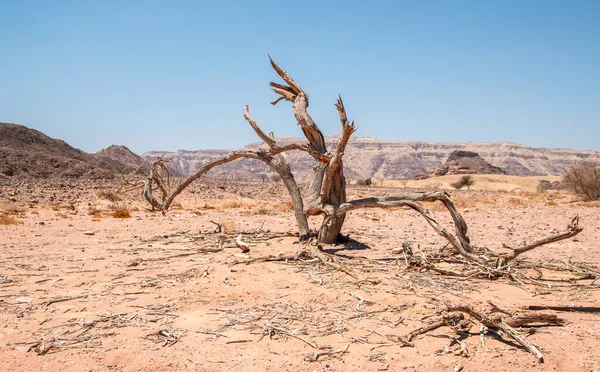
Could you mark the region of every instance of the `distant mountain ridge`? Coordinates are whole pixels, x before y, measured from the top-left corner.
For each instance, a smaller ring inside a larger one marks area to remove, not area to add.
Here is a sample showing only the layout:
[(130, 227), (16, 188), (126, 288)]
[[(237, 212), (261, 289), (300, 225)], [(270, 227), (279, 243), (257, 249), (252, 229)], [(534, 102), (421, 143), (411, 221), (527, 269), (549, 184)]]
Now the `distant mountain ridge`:
[[(344, 157), (345, 175), (351, 179), (375, 178), (380, 179), (411, 179), (424, 174), (428, 174), (443, 166), (450, 154), (456, 150), (476, 152), (488, 163), (503, 170), (509, 175), (530, 176), (562, 175), (566, 166), (573, 162), (583, 160), (600, 161), (600, 151), (551, 148), (534, 148), (514, 143), (505, 142), (491, 143), (487, 142), (439, 143), (417, 142), (388, 142), (366, 137), (353, 137), (348, 144)], [(227, 154), (230, 150), (200, 150), (192, 151), (180, 150), (175, 152), (153, 151), (142, 154), (143, 159), (163, 155), (172, 159), (171, 167), (183, 174), (191, 174), (201, 167), (203, 163)], [(260, 179), (273, 172), (272, 170), (260, 162), (246, 159), (242, 159), (214, 169), (208, 174), (214, 177)], [(293, 151), (287, 153), (292, 170), (297, 173), (299, 179), (308, 178), (314, 164), (313, 160), (304, 153)], [(296, 141), (307, 142), (296, 138), (284, 137), (276, 140), (282, 145)], [(333, 149), (337, 141), (337, 136), (330, 136), (325, 138), (329, 149)], [(245, 148), (256, 149), (265, 146), (260, 143), (251, 143)]]
[[(513, 143), (438, 143), (416, 142), (388, 142), (366, 137), (355, 137), (350, 140), (344, 158), (345, 174), (348, 179), (382, 178), (387, 179), (411, 179), (424, 174), (429, 174), (443, 165), (454, 150), (476, 152), (488, 163), (503, 170), (510, 175), (561, 175), (568, 164), (581, 160), (600, 161), (600, 151), (585, 151), (562, 149), (533, 148)], [(112, 178), (117, 174), (133, 171), (146, 159), (164, 155), (173, 161), (168, 165), (182, 175), (192, 174), (206, 162), (228, 154), (231, 150), (207, 150), (167, 152), (159, 151), (147, 152), (140, 157), (124, 146), (111, 146), (94, 154), (90, 154), (75, 148), (61, 140), (51, 138), (36, 130), (20, 125), (0, 122), (0, 178), (13, 177), (71, 177)], [(263, 179), (274, 171), (257, 160), (242, 159), (211, 170), (208, 176), (226, 178)], [(292, 169), (300, 180), (309, 178), (315, 161), (303, 152), (293, 151), (287, 154)], [(296, 138), (286, 137), (277, 140), (283, 145), (293, 142), (306, 142)], [(337, 136), (325, 137), (328, 148), (333, 149), (337, 142)], [(251, 143), (246, 148), (256, 150), (265, 144)]]
[[(7, 177), (17, 176), (42, 178), (59, 177), (78, 178), (82, 177), (95, 178), (113, 178), (115, 175), (135, 169), (132, 163), (143, 162), (142, 158), (129, 151), (126, 147), (122, 147), (104, 150), (93, 155), (72, 147), (64, 141), (52, 138), (39, 131), (18, 124), (0, 123), (0, 175)], [(125, 163), (120, 162), (125, 159)]]

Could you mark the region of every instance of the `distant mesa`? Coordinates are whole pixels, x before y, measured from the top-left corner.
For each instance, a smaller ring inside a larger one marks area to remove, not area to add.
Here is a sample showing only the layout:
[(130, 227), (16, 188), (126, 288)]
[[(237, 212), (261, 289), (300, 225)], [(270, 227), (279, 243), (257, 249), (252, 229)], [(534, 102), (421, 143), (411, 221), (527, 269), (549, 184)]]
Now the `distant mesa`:
[(450, 175), (479, 174), (497, 174), (506, 175), (507, 173), (499, 167), (493, 166), (480, 157), (478, 153), (469, 151), (456, 150), (451, 153), (445, 163), (444, 166), (435, 170), (431, 173), (431, 177)]
[[(448, 166), (448, 173), (458, 172), (460, 168), (467, 167), (461, 172), (501, 174), (520, 176), (561, 176), (568, 165), (581, 160), (600, 161), (600, 151), (545, 148), (534, 148), (510, 142), (483, 143), (471, 142), (455, 143), (441, 142), (437, 143), (419, 142), (392, 142), (363, 137), (353, 137), (347, 145), (344, 160), (344, 174), (349, 180), (370, 179), (402, 180), (429, 177), (436, 170), (445, 168), (447, 161), (451, 163), (458, 158), (465, 158), (456, 165)], [(161, 156), (172, 158), (172, 167), (185, 175), (193, 174), (207, 162), (228, 154), (229, 150), (205, 150), (185, 151), (181, 150), (174, 152), (155, 151), (142, 154), (143, 158)], [(214, 168), (208, 173), (208, 177), (223, 178), (264, 179), (273, 171), (260, 162), (247, 159), (242, 159), (235, 162)], [(315, 161), (303, 152), (292, 152), (287, 153), (291, 168), (297, 180), (302, 181), (310, 178)], [(307, 142), (298, 138), (285, 137), (276, 139), (279, 144), (284, 145), (294, 142)], [(325, 138), (328, 149), (333, 150), (337, 143), (337, 136), (329, 136)], [(260, 143), (250, 143), (245, 148), (255, 150), (264, 145)]]

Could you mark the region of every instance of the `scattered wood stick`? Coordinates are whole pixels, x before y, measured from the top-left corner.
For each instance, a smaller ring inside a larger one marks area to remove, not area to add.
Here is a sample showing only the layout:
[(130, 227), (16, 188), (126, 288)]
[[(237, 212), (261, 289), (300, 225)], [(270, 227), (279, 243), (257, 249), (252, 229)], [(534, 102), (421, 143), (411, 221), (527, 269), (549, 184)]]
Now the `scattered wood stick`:
[(520, 344), (527, 350), (535, 356), (540, 363), (544, 363), (544, 359), (542, 354), (538, 347), (527, 339), (511, 326), (499, 318), (494, 318), (477, 311), (470, 306), (466, 305), (449, 305), (447, 311), (452, 312), (461, 312), (466, 313), (473, 317), (486, 326), (500, 329)]
[(49, 306), (50, 305), (55, 303), (68, 301), (83, 298), (87, 298), (89, 294), (81, 294), (81, 295), (59, 297), (57, 297), (41, 303), (41, 305)]
[(524, 308), (535, 311), (544, 310), (562, 311), (567, 312), (574, 312), (595, 313), (600, 313), (600, 307), (596, 306), (564, 306), (542, 305), (531, 305)]

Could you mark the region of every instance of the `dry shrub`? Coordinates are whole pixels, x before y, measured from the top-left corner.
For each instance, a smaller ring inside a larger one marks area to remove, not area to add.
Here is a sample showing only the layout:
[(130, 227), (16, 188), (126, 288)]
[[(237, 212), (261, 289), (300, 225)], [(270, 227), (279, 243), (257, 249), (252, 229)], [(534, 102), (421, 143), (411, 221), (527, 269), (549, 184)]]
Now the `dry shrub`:
[(522, 198), (516, 197), (510, 197), (507, 201), (508, 204), (512, 206), (524, 206), (525, 204)]
[(13, 214), (22, 213), (26, 211), (25, 208), (17, 206), (16, 204), (5, 202), (0, 202), (0, 210), (8, 214)]
[(271, 209), (263, 207), (257, 208), (259, 209), (254, 210), (253, 214), (258, 215), (270, 215), (272, 211)]
[(121, 199), (117, 194), (117, 193), (111, 190), (101, 190), (96, 194), (99, 199), (102, 199), (107, 200), (111, 202), (116, 202), (121, 200)]
[(127, 205), (123, 204), (114, 204), (110, 206), (113, 211), (112, 216), (112, 217), (117, 218), (130, 218), (131, 214), (129, 209)]
[(286, 201), (288, 202), (282, 202), (275, 205), (275, 209), (280, 212), (289, 212), (293, 210), (293, 206), (291, 201)]
[(99, 208), (90, 206), (87, 211), (88, 215), (93, 215), (91, 216), (98, 215), (102, 212), (101, 211)]
[(175, 210), (180, 210), (184, 209), (182, 204), (178, 202), (176, 203), (171, 204), (170, 209)]
[(563, 180), (564, 184), (575, 193), (578, 195), (583, 196), (586, 201), (600, 200), (600, 164), (587, 161), (580, 162), (567, 167)]
[(0, 215), (0, 225), (14, 225), (19, 224), (18, 220), (14, 217), (7, 214), (4, 214)]
[(130, 211), (127, 209), (123, 209), (122, 208), (115, 210), (112, 214), (112, 216), (115, 218), (130, 218), (131, 216)]
[(372, 185), (372, 180), (371, 178), (368, 178), (364, 179), (360, 179), (356, 180), (356, 184), (359, 185), (364, 186), (368, 186)]
[(225, 199), (220, 202), (218, 208), (221, 209), (226, 209), (237, 208), (241, 207), (241, 205), (238, 201), (230, 199)]
[(237, 231), (237, 227), (234, 221), (232, 220), (226, 220), (226, 221), (222, 223), (222, 229), (224, 233), (236, 233)]
[(457, 189), (461, 189), (461, 188), (466, 186), (468, 190), (475, 182), (475, 180), (469, 175), (464, 175), (456, 182), (450, 184), (453, 188)]
[(217, 208), (216, 207), (212, 205), (207, 204), (209, 203), (204, 203), (204, 205), (200, 208), (205, 209), (213, 210)]
[(256, 203), (246, 202), (241, 205), (246, 209), (253, 209), (257, 207), (257, 204)]

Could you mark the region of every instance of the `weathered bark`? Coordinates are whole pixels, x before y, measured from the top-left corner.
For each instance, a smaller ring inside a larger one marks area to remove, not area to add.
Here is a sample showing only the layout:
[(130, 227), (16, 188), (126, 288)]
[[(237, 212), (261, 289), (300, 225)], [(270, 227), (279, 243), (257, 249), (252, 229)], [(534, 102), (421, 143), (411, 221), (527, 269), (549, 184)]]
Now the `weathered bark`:
[(303, 241), (309, 238), (309, 229), (307, 216), (304, 211), (304, 207), (302, 197), (299, 186), (297, 184), (290, 169), (285, 153), (283, 153), (278, 155), (276, 159), (272, 161), (272, 166), (280, 176), (290, 195), (293, 207), (295, 217), (299, 233), (299, 239)]
[[(348, 120), (341, 96), (339, 96), (336, 104), (342, 127), (342, 133), (337, 145), (335, 155), (332, 157), (326, 170), (323, 188), (323, 203), (336, 206), (346, 203), (347, 199), (346, 190), (346, 183), (343, 171), (343, 158), (346, 146), (351, 136), (356, 130), (353, 121), (351, 124)], [(326, 216), (322, 224), (319, 234), (319, 241), (323, 243), (335, 243), (340, 235), (345, 218), (345, 212), (337, 212)]]
[[(342, 132), (334, 155), (316, 159), (322, 163), (315, 167), (307, 198), (307, 214), (312, 215), (325, 213), (319, 232), (318, 238), (319, 242), (328, 244), (336, 242), (340, 234), (346, 215), (335, 213), (331, 214), (327, 212), (326, 206), (336, 206), (346, 202), (346, 184), (343, 172), (343, 157), (345, 148), (351, 136), (355, 131), (354, 123), (348, 122), (346, 112), (340, 96), (336, 104), (342, 126)], [(271, 86), (274, 92), (282, 96), (272, 103), (276, 104), (283, 99), (293, 102), (294, 115), (302, 129), (311, 149), (320, 154), (327, 155), (327, 150), (323, 134), (307, 111), (309, 104), (308, 96), (286, 71), (282, 69), (271, 60), (272, 66), (288, 86), (272, 82)]]

